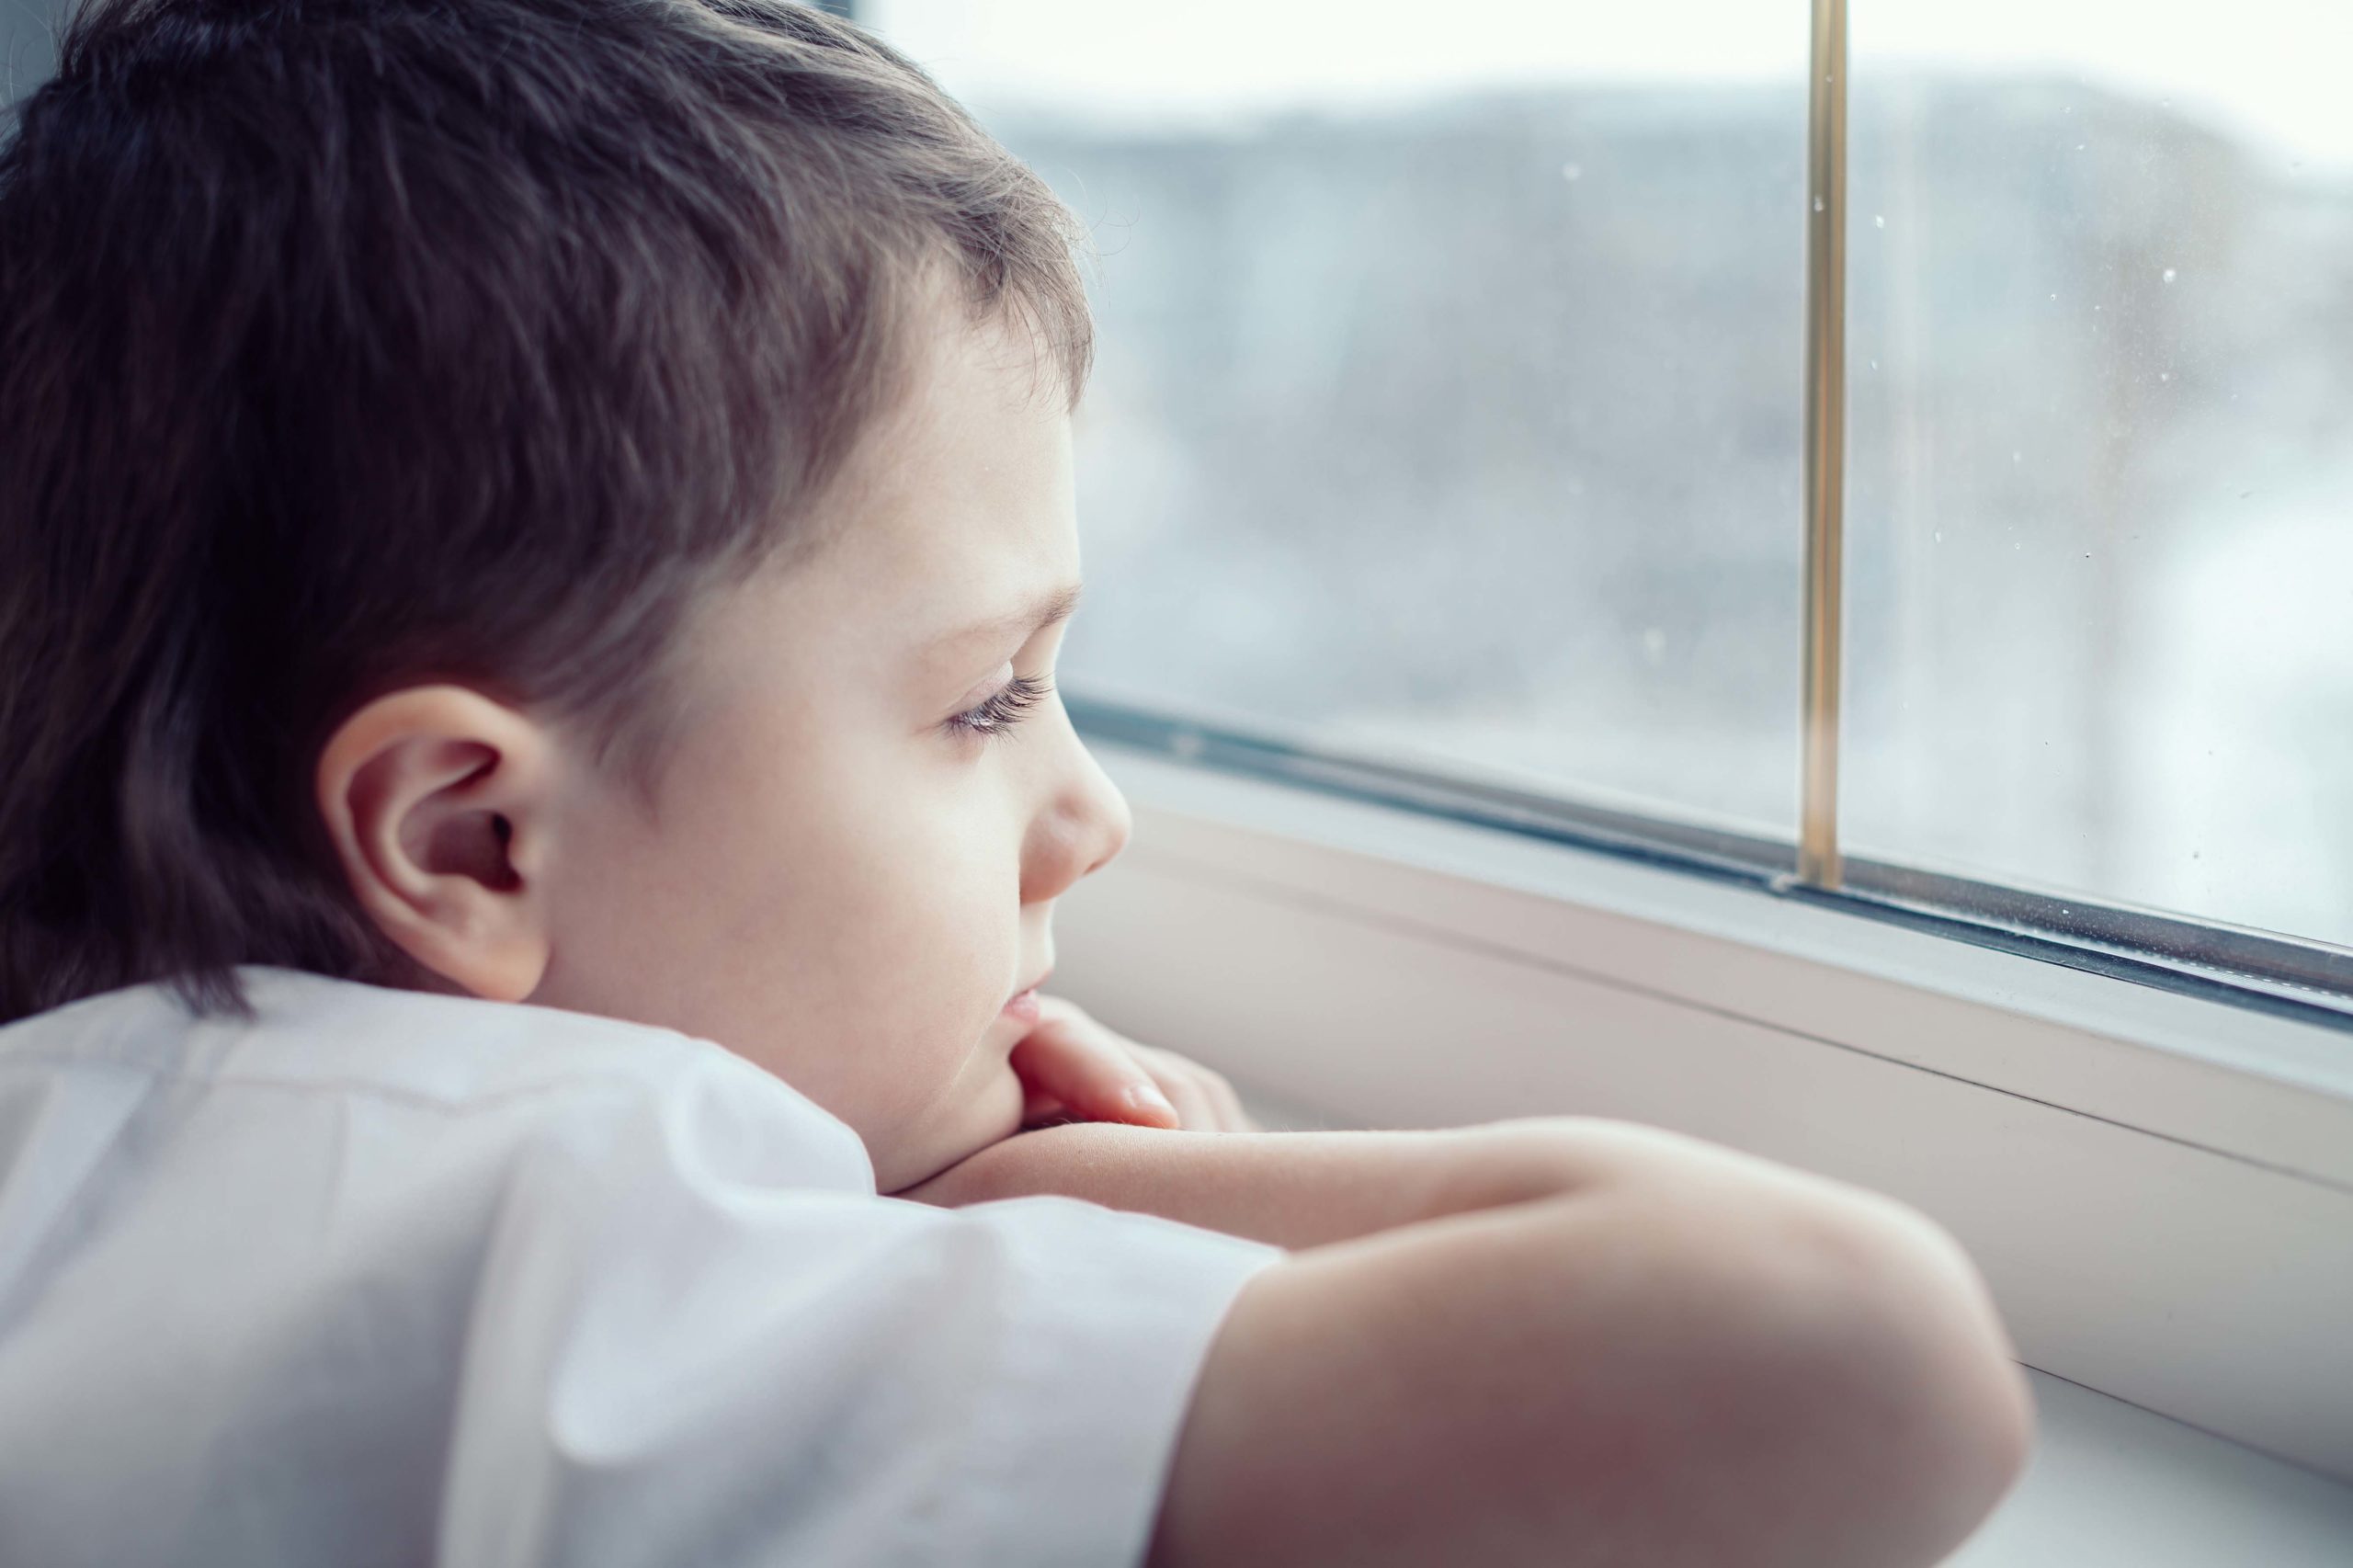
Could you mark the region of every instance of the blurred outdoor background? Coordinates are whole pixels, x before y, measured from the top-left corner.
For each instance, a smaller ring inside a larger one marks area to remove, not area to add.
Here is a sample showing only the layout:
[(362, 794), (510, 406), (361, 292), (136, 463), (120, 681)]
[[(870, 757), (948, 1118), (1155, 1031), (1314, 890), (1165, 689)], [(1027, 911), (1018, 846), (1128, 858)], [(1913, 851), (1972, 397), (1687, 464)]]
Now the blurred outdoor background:
[[(1089, 599), (1070, 637), (1067, 686), (1594, 801), (1794, 838), (1798, 780), (1805, 0), (1495, 0), (1461, 7), (1370, 0), (857, 0), (850, 9), (927, 67), (1059, 189), (1093, 232), (1100, 366), (1077, 422)], [(2245, 0), (2225, 9), (2122, 0), (1852, 0), (1847, 635), (1841, 838), (1849, 853), (2353, 945), (2353, 6), (2341, 0)], [(49, 0), (0, 0), (0, 53), (21, 93), (46, 72)]]
[[(1793, 836), (1797, 810), (1806, 42), (1805, 0), (1660, 0), (1643, 7), (1503, 0), (1466, 7), (1343, 0), (1211, 0), (1105, 6), (1080, 0), (859, 0), (858, 17), (915, 57), (1053, 183), (1094, 233), (1101, 361), (1078, 422), (1088, 596), (1063, 662), (1066, 685), (1620, 806)], [(2353, 945), (2353, 8), (2337, 0), (2246, 0), (2225, 10), (2121, 0), (1852, 0), (1847, 682), (1841, 839), (1850, 853)]]

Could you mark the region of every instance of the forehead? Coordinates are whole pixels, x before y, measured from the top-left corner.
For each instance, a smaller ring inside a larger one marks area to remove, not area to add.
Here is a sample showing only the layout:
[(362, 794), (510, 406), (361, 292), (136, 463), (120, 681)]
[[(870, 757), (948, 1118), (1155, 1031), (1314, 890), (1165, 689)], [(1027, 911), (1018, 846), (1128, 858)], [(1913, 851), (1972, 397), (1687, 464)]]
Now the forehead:
[[(983, 673), (964, 666), (981, 655), (956, 635), (965, 628), (1029, 609), (1079, 575), (1067, 409), (1060, 387), (1018, 327), (970, 323), (961, 312), (938, 324), (918, 323), (904, 397), (866, 432), (826, 500), (821, 545), (736, 583), (706, 606), (688, 634), (681, 706), (708, 718), (749, 703), (764, 710), (784, 703), (799, 711), (839, 695), (915, 684), (941, 687)], [(1018, 640), (984, 655), (992, 665), (1018, 646)]]
[(1078, 566), (1068, 413), (1052, 359), (1019, 324), (992, 319), (972, 323), (961, 310), (936, 311), (917, 326), (907, 395), (869, 431), (847, 467), (835, 498), (835, 536), (810, 565), (812, 585), (835, 605), (886, 614), (909, 631), (935, 632), (989, 614), (1021, 609), (1040, 594), (1076, 579)]

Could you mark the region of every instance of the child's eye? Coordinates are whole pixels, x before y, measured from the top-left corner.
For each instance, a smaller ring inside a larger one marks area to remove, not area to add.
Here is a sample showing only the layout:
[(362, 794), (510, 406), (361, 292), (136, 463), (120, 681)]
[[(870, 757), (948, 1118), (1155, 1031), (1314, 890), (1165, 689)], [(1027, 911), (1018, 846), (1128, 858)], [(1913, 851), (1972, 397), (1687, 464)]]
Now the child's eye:
[(1053, 690), (1051, 685), (1042, 677), (1017, 676), (973, 708), (946, 721), (955, 730), (985, 736), (998, 736), (1010, 730)]

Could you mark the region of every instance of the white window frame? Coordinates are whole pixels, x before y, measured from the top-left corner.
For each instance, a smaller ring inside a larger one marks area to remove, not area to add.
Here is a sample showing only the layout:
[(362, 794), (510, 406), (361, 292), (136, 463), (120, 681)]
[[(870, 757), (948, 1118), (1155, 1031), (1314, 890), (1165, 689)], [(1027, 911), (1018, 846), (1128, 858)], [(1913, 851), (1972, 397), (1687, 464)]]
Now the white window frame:
[(1184, 1052), (1336, 1125), (1436, 1127), (1538, 1114), (1597, 1114), (1666, 1126), (1895, 1194), (1948, 1225), (1981, 1263), (2029, 1365), (2326, 1473), (2353, 1479), (2353, 1039), (2328, 1025), (1953, 940), (1746, 884), (1097, 743), (1097, 753), (1135, 809), (1138, 828), (1123, 858), (1063, 899), (1057, 985), (1119, 1028)]

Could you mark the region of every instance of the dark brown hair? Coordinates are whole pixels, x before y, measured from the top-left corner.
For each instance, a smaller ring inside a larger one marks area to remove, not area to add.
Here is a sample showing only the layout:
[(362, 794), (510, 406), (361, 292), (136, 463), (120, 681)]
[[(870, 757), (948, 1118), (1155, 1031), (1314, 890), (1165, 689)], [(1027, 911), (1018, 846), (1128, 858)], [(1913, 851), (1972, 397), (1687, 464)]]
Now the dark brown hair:
[(1067, 211), (913, 65), (855, 28), (784, 0), (97, 0), (63, 31), (56, 76), (24, 101), (0, 153), (0, 1022), (123, 984), (167, 979), (196, 1006), (244, 1010), (232, 966), (264, 962), (368, 980), (398, 974), (399, 959), (354, 904), (316, 817), (308, 775), (333, 728), (366, 698), (415, 679), (451, 678), (584, 721), (613, 767), (642, 765), (667, 651), (707, 588), (813, 537), (814, 507), (856, 441), (903, 392), (926, 280), (958, 279), (974, 317), (1006, 313), (1029, 325), (1071, 400), (1085, 381), (1091, 339)]

